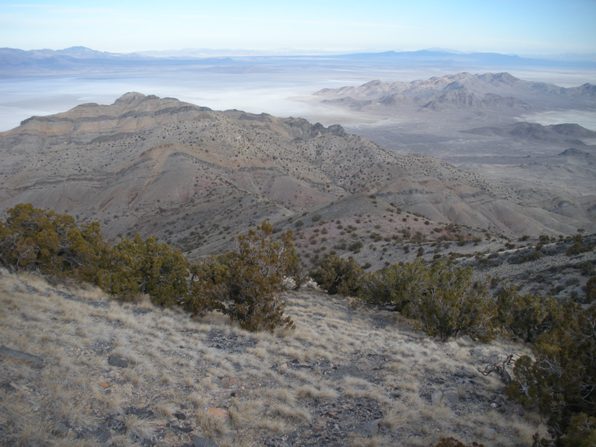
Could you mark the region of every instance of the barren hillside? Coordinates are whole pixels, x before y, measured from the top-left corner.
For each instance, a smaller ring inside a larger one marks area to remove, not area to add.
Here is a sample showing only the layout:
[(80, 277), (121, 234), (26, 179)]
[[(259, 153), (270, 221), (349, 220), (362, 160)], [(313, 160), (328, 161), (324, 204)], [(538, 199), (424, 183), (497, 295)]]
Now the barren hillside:
[[(428, 157), (392, 154), (370, 141), (348, 134), (339, 126), (325, 127), (296, 118), (284, 119), (235, 111), (218, 112), (172, 99), (128, 93), (111, 105), (84, 104), (62, 114), (27, 119), (15, 130), (0, 134), (0, 207), (5, 209), (23, 201), (69, 213), (87, 219), (99, 219), (110, 238), (137, 231), (145, 235), (153, 234), (178, 245), (197, 256), (217, 251), (229, 245), (237, 233), (266, 218), (283, 227), (292, 226), (304, 214), (318, 214), (322, 220), (369, 220), (387, 231), (384, 236), (404, 230), (436, 236), (446, 224), (453, 223), (507, 234), (572, 233), (578, 227), (589, 228), (593, 223), (588, 204), (562, 192), (560, 196), (538, 192), (526, 197), (510, 186), (487, 181), (480, 175)], [(402, 220), (415, 218), (412, 213), (424, 216), (430, 224), (417, 228)], [(561, 214), (554, 204), (559, 197), (569, 205)], [(389, 208), (405, 212), (399, 219), (386, 213)], [(376, 206), (368, 205), (370, 195), (377, 195)], [(339, 240), (328, 239), (335, 245)]]

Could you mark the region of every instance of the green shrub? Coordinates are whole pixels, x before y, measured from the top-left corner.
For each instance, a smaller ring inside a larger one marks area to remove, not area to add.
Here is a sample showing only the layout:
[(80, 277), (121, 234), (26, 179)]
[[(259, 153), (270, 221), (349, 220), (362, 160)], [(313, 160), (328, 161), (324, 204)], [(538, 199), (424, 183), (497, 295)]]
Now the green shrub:
[(79, 227), (72, 216), (36, 208), (29, 204), (22, 204), (8, 210), (6, 221), (0, 225), (0, 258), (3, 265), (16, 270), (33, 270), (59, 277), (70, 277), (96, 284), (109, 293), (125, 298), (130, 298), (142, 293), (148, 293), (156, 304), (171, 305), (183, 299), (187, 292), (188, 267), (186, 260), (178, 250), (153, 238), (143, 240), (138, 235), (131, 239), (125, 239), (112, 248), (103, 239), (99, 224), (95, 222)]
[(193, 264), (190, 269), (191, 273), (190, 290), (184, 304), (186, 309), (194, 315), (201, 315), (213, 310), (225, 311), (225, 302), (228, 296), (228, 285), (230, 274), (229, 266), (225, 255), (218, 257), (214, 256), (198, 263)]
[(359, 253), (363, 246), (363, 243), (360, 241), (355, 241), (348, 246), (348, 250), (354, 253)]
[(154, 304), (165, 306), (170, 306), (176, 304), (181, 304), (188, 292), (188, 287), (189, 267), (188, 262), (179, 249), (177, 249), (167, 244), (158, 242), (154, 237), (150, 237), (145, 240), (145, 255), (143, 269), (144, 276), (141, 290), (150, 295)]
[(500, 326), (506, 331), (512, 334), (526, 342), (534, 342), (538, 336), (552, 328), (560, 316), (560, 307), (555, 299), (549, 297), (545, 298), (537, 295), (529, 294), (519, 294), (516, 289), (512, 287), (508, 287), (499, 291), (496, 296), (497, 310), (497, 319)]
[(419, 288), (420, 292), (412, 295), (409, 302), (404, 306), (402, 313), (406, 316), (415, 320), (418, 326), (430, 335), (439, 337), (442, 341), (452, 337), (466, 334), (478, 339), (487, 340), (492, 337), (494, 329), (493, 321), (496, 311), (493, 301), (488, 294), (487, 286), (483, 283), (476, 283), (472, 281), (472, 269), (455, 266), (450, 260), (440, 260), (435, 262), (423, 272), (419, 280), (422, 284)]
[(245, 235), (240, 236), (238, 240), (238, 251), (230, 255), (228, 262), (227, 288), (228, 300), (225, 306), (225, 312), (234, 320), (238, 322), (242, 328), (253, 331), (265, 329), (271, 331), (278, 326), (293, 327), (293, 323), (290, 318), (284, 315), (284, 304), (279, 295), (282, 289), (284, 277), (294, 272), (299, 261), (295, 249), (291, 232), (284, 233), (280, 240), (273, 240), (272, 235), (272, 226), (265, 221), (257, 230), (251, 230)]
[(0, 223), (0, 264), (12, 270), (33, 270), (56, 276), (73, 278), (90, 282), (123, 300), (132, 300), (140, 294), (148, 294), (154, 304), (164, 306), (180, 305), (193, 314), (200, 314), (210, 310), (219, 310), (227, 314), (244, 328), (251, 330), (272, 329), (278, 326), (293, 327), (292, 320), (283, 315), (284, 306), (278, 295), (282, 288), (284, 278), (290, 276), (299, 284), (301, 280), (301, 264), (295, 249), (292, 232), (286, 232), (277, 240), (273, 239), (271, 225), (265, 222), (258, 228), (238, 238), (238, 250), (191, 266), (179, 250), (152, 237), (144, 239), (137, 235), (122, 240), (112, 247), (103, 240), (99, 224), (95, 222), (79, 228), (72, 216), (35, 208), (25, 203), (8, 210), (6, 220)]
[(107, 261), (100, 266), (98, 285), (110, 293), (125, 298), (133, 298), (137, 295), (144, 293), (149, 295), (154, 304), (164, 306), (170, 306), (184, 302), (188, 293), (189, 266), (186, 259), (179, 250), (165, 243), (160, 243), (153, 236), (143, 240), (138, 234), (131, 239), (124, 239), (113, 248)]
[(576, 234), (573, 238), (573, 244), (566, 250), (566, 255), (571, 256), (577, 255), (589, 251), (593, 249), (592, 244), (586, 243), (583, 238), (582, 234)]
[(402, 311), (404, 307), (408, 304), (413, 296), (417, 296), (422, 294), (425, 286), (425, 281), (427, 268), (423, 260), (419, 259), (411, 263), (392, 265), (376, 272), (367, 275), (366, 280), (362, 282), (361, 296), (370, 303), (375, 304), (389, 304), (394, 305), (397, 311)]
[(588, 280), (585, 287), (586, 299), (586, 303), (591, 303), (596, 300), (596, 276), (591, 276)]
[(508, 395), (530, 409), (537, 410), (547, 418), (550, 431), (556, 446), (573, 445), (583, 445), (573, 443), (577, 436), (594, 438), (594, 419), (596, 415), (595, 383), (596, 379), (596, 333), (594, 329), (596, 325), (596, 305), (585, 309), (572, 301), (560, 305), (560, 316), (552, 327), (538, 336), (533, 346), (534, 358), (523, 356), (516, 361), (514, 368), (514, 379), (507, 389)]
[(570, 417), (569, 425), (565, 434), (561, 439), (563, 447), (592, 447), (596, 445), (596, 417), (588, 415), (584, 413), (577, 413)]
[(95, 281), (95, 266), (104, 255), (108, 248), (101, 235), (99, 224), (94, 222), (79, 228), (76, 224), (73, 217), (65, 214), (59, 214), (52, 211), (35, 208), (29, 204), (20, 204), (8, 210), (6, 221), (0, 224), (0, 263), (9, 269), (37, 271), (57, 276), (71, 276), (90, 281)]
[(326, 255), (321, 261), (316, 269), (312, 271), (310, 275), (317, 283), (321, 287), (331, 295), (336, 294), (358, 296), (361, 292), (362, 280), (365, 274), (361, 267), (355, 262), (353, 258), (344, 259), (334, 255)]
[(131, 239), (124, 239), (110, 251), (109, 255), (104, 258), (98, 269), (97, 276), (97, 283), (103, 290), (124, 300), (133, 300), (142, 292), (141, 287), (143, 280), (143, 274), (142, 269), (144, 254), (144, 243), (138, 235)]
[(404, 315), (414, 320), (416, 325), (430, 335), (446, 340), (450, 337), (466, 334), (484, 340), (492, 338), (494, 328), (493, 319), (496, 313), (494, 302), (489, 296), (487, 286), (483, 283), (473, 283), (471, 269), (459, 267), (449, 260), (438, 260), (429, 266), (419, 257), (411, 263), (393, 265), (374, 273), (368, 274), (360, 289), (360, 296), (368, 302), (376, 304), (391, 304)]

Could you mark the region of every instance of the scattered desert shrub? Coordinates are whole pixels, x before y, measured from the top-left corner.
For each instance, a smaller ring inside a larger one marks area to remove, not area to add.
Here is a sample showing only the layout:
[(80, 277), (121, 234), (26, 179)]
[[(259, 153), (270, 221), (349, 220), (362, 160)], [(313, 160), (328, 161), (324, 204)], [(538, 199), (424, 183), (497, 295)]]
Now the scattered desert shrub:
[(284, 304), (279, 296), (285, 276), (295, 278), (300, 272), (300, 262), (293, 243), (293, 236), (291, 232), (286, 232), (278, 239), (274, 239), (271, 225), (265, 221), (257, 228), (238, 238), (238, 250), (216, 257), (212, 257), (191, 266), (191, 281), (190, 292), (185, 302), (185, 308), (194, 314), (200, 314), (213, 310), (218, 310), (228, 315), (244, 329), (255, 331), (264, 329), (271, 330), (279, 326), (292, 327), (293, 323), (289, 317), (284, 316)]
[(251, 230), (245, 235), (240, 236), (238, 240), (238, 251), (230, 255), (227, 262), (229, 271), (226, 285), (227, 299), (225, 311), (233, 320), (238, 321), (241, 327), (248, 330), (273, 330), (276, 326), (293, 327), (293, 323), (291, 319), (283, 314), (285, 305), (278, 295), (282, 289), (284, 277), (293, 273), (296, 269), (299, 262), (293, 243), (293, 237), (291, 232), (284, 233), (280, 240), (273, 240), (272, 235), (272, 226), (265, 221), (257, 230)]
[(530, 409), (537, 410), (547, 418), (552, 440), (541, 440), (539, 445), (573, 446), (592, 445), (596, 435), (596, 401), (595, 396), (596, 370), (596, 334), (595, 327), (596, 305), (585, 309), (572, 301), (560, 304), (560, 316), (548, 330), (538, 336), (533, 346), (534, 358), (523, 356), (516, 361), (513, 372), (514, 378), (507, 388), (508, 395)]
[(178, 250), (153, 238), (144, 240), (137, 235), (131, 239), (124, 239), (114, 247), (105, 242), (101, 234), (99, 223), (95, 222), (79, 227), (72, 216), (36, 208), (29, 204), (22, 204), (8, 210), (6, 221), (0, 224), (0, 260), (8, 269), (35, 271), (59, 277), (68, 277), (93, 283), (112, 294), (127, 298), (143, 293), (149, 294), (155, 303), (161, 305), (176, 304), (187, 292), (187, 276), (188, 269), (186, 260)]
[(493, 321), (496, 311), (493, 300), (489, 295), (486, 284), (472, 281), (472, 269), (459, 267), (447, 260), (440, 260), (435, 262), (423, 271), (421, 276), (418, 280), (421, 284), (418, 293), (412, 295), (409, 302), (404, 306), (402, 313), (406, 316), (415, 320), (418, 326), (424, 330), (427, 334), (439, 337), (442, 341), (452, 337), (466, 334), (478, 339), (487, 340), (492, 337), (494, 326)]
[(359, 253), (363, 246), (363, 243), (360, 241), (355, 241), (348, 246), (348, 250), (354, 253)]
[(29, 204), (20, 204), (8, 210), (5, 222), (0, 222), (0, 263), (7, 268), (13, 270), (19, 270), (38, 271), (57, 276), (72, 276), (93, 282), (95, 275), (95, 266), (104, 258), (109, 247), (105, 243), (101, 235), (99, 224), (94, 222), (79, 228), (72, 216), (35, 208)]
[(449, 337), (467, 334), (476, 338), (486, 340), (492, 337), (494, 330), (493, 320), (496, 315), (496, 307), (493, 299), (489, 296), (486, 284), (472, 281), (472, 269), (457, 266), (450, 260), (438, 260), (428, 266), (421, 258), (412, 263), (391, 265), (379, 271), (367, 274), (352, 258), (345, 259), (328, 255), (311, 274), (314, 280), (330, 294), (339, 294), (357, 296), (372, 304), (391, 305), (398, 311), (415, 321), (417, 325), (427, 333), (446, 341)]
[(591, 303), (596, 300), (596, 276), (591, 276), (588, 280), (585, 287), (586, 298), (586, 302)]
[(519, 264), (536, 261), (541, 258), (543, 254), (541, 250), (542, 246), (539, 244), (533, 249), (529, 248), (529, 247), (522, 250), (516, 253), (507, 259), (510, 264)]
[(165, 243), (160, 243), (153, 236), (143, 240), (138, 234), (130, 239), (124, 239), (112, 248), (107, 265), (102, 266), (98, 283), (99, 286), (110, 293), (121, 296), (129, 297), (144, 293), (149, 295), (154, 305), (169, 306), (182, 303), (188, 293), (188, 282), (189, 266), (187, 260), (179, 250)]
[(368, 302), (375, 304), (390, 304), (394, 306), (396, 310), (401, 311), (411, 301), (411, 297), (423, 294), (424, 282), (420, 280), (425, 276), (426, 268), (423, 259), (418, 259), (412, 263), (400, 264), (395, 264), (368, 275), (366, 280), (363, 284), (360, 296)]
[(414, 320), (416, 324), (428, 334), (445, 340), (451, 337), (466, 334), (481, 339), (490, 339), (493, 333), (493, 318), (496, 312), (493, 300), (489, 296), (487, 286), (483, 283), (472, 282), (472, 269), (457, 266), (450, 260), (438, 260), (428, 266), (420, 257), (417, 260), (411, 263), (393, 265), (374, 273), (368, 275), (361, 289), (360, 296), (368, 302), (376, 304), (391, 304), (404, 315)]
[(596, 417), (588, 415), (584, 413), (577, 413), (571, 416), (565, 435), (564, 433), (561, 440), (564, 447), (590, 447), (596, 445)]
[(300, 260), (295, 249), (292, 231), (285, 232), (277, 238), (273, 238), (273, 227), (267, 222), (263, 222), (258, 228), (249, 230), (248, 234), (238, 237), (238, 250), (215, 257), (211, 257), (190, 267), (191, 276), (190, 289), (184, 304), (187, 310), (198, 315), (215, 309), (226, 314), (243, 328), (251, 331), (270, 330), (280, 326), (288, 328), (294, 327), (290, 318), (284, 315), (284, 304), (279, 295), (284, 285), (284, 278), (290, 277), (298, 286), (302, 280), (302, 273)]
[(310, 275), (317, 283), (322, 288), (332, 295), (337, 294), (353, 296), (358, 296), (361, 292), (362, 280), (364, 276), (364, 271), (356, 262), (353, 258), (343, 259), (336, 255), (326, 255), (321, 261), (316, 269), (312, 271)]
[(581, 234), (576, 234), (573, 238), (573, 244), (567, 249), (566, 254), (568, 256), (572, 256), (576, 255), (592, 250), (594, 247), (590, 243), (586, 242)]
[(191, 266), (180, 250), (153, 237), (144, 239), (137, 235), (131, 238), (124, 238), (113, 247), (103, 240), (98, 222), (79, 227), (72, 216), (36, 208), (29, 204), (21, 204), (7, 211), (7, 218), (0, 225), (0, 264), (10, 269), (36, 271), (58, 277), (67, 277), (90, 282), (123, 300), (131, 300), (142, 294), (148, 294), (154, 304), (162, 306), (180, 305), (195, 315), (210, 310), (219, 310), (227, 314), (244, 328), (251, 330), (272, 329), (278, 326), (292, 327), (293, 322), (283, 315), (284, 306), (278, 295), (282, 288), (284, 277), (293, 277), (298, 284), (300, 280), (301, 265), (294, 246), (292, 232), (287, 232), (274, 240), (272, 227), (268, 222), (238, 238), (238, 250)]
[(561, 308), (558, 302), (553, 298), (530, 294), (521, 294), (513, 287), (509, 287), (501, 290), (496, 294), (497, 314), (497, 319), (500, 326), (511, 334), (526, 342), (534, 342), (540, 335), (553, 327), (561, 317)]
[(184, 304), (186, 309), (194, 315), (201, 315), (212, 310), (218, 310), (223, 312), (225, 308), (223, 304), (227, 297), (227, 286), (230, 274), (227, 258), (227, 255), (217, 257), (213, 256), (190, 266), (191, 277), (190, 284), (190, 289)]

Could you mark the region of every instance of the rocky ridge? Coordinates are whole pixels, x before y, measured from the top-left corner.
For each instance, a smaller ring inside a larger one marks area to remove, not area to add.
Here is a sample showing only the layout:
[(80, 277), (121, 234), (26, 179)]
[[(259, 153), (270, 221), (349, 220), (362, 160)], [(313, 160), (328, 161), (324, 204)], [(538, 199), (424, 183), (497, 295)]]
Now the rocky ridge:
[[(144, 235), (153, 234), (178, 245), (197, 256), (217, 251), (230, 244), (237, 233), (266, 218), (282, 227), (291, 227), (304, 213), (319, 216), (319, 224), (327, 220), (326, 210), (333, 208), (335, 220), (367, 218), (393, 233), (407, 229), (402, 218), (414, 219), (414, 214), (426, 217), (433, 224), (417, 229), (430, 235), (436, 227), (450, 223), (504, 233), (574, 232), (578, 226), (589, 227), (591, 220), (582, 207), (569, 201), (576, 211), (573, 217), (545, 208), (544, 201), (517, 196), (514, 189), (487, 181), (477, 174), (426, 156), (394, 154), (363, 138), (348, 134), (338, 125), (326, 127), (298, 118), (278, 118), (265, 114), (251, 114), (235, 110), (219, 112), (173, 99), (128, 92), (111, 105), (83, 104), (63, 113), (25, 120), (18, 128), (0, 134), (0, 151), (3, 161), (0, 171), (0, 207), (5, 209), (19, 202), (27, 202), (77, 215), (84, 219), (99, 219), (110, 238), (137, 231)], [(400, 219), (387, 215), (387, 208), (407, 214)], [(376, 197), (374, 206), (365, 205), (371, 195)]]

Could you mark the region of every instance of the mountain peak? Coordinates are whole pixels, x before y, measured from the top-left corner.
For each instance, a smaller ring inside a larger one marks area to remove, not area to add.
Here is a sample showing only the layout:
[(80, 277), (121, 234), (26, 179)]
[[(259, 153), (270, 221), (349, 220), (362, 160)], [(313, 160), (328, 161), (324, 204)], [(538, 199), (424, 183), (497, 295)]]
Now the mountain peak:
[(367, 88), (368, 87), (378, 87), (384, 84), (382, 81), (378, 80), (371, 80), (361, 85), (361, 87)]
[(83, 46), (70, 46), (72, 47), (65, 48), (61, 51), (66, 51), (93, 52), (95, 53), (99, 51)]
[(489, 82), (494, 83), (501, 83), (510, 85), (520, 80), (507, 72), (500, 72), (498, 73), (486, 73), (478, 76), (479, 79)]
[(128, 92), (120, 96), (117, 100), (116, 98), (115, 104), (128, 104), (137, 103), (149, 98), (158, 99), (158, 98), (152, 95), (151, 97), (147, 96), (142, 93), (138, 92)]

